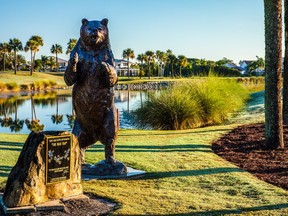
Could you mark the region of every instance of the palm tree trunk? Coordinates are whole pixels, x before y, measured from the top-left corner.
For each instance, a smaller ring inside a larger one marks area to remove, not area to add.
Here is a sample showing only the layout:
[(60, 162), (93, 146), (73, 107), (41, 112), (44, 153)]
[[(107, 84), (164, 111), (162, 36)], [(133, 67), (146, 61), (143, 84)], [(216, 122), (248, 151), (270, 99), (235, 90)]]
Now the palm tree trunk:
[(56, 72), (58, 72), (58, 56), (56, 51)]
[(129, 57), (127, 58), (128, 62), (128, 78), (130, 78), (130, 74), (129, 61)]
[(264, 0), (265, 24), (265, 56), (266, 66), (265, 70), (266, 74), (265, 79), (265, 138), (266, 138), (265, 142), (267, 147), (273, 149), (280, 148), (284, 148), (283, 131), (282, 108), (281, 98), (281, 94), (282, 56), (282, 0)]
[(284, 15), (285, 31), (284, 33), (285, 37), (285, 48), (284, 61), (284, 65), (283, 84), (283, 124), (288, 125), (288, 0), (285, 0), (284, 3), (284, 11), (285, 17)]
[(17, 54), (16, 56), (17, 53), (15, 49), (14, 54), (14, 74), (18, 73), (17, 72)]
[(31, 63), (30, 74), (32, 77), (33, 69), (33, 53), (31, 49)]
[(36, 52), (34, 52), (33, 55), (33, 62), (32, 66), (33, 64), (32, 71), (31, 75), (33, 75), (33, 73), (35, 69), (35, 60)]
[(148, 63), (148, 75), (149, 79), (151, 79), (150, 72), (150, 60)]
[(3, 71), (5, 71), (5, 55), (7, 54), (3, 53)]

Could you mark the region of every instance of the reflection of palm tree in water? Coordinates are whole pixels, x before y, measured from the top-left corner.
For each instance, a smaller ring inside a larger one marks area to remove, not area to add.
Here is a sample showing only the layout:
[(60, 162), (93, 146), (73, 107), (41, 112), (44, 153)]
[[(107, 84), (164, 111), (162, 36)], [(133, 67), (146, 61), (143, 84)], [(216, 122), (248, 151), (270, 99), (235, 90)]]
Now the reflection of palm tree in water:
[(58, 124), (62, 123), (63, 119), (63, 115), (59, 115), (58, 99), (57, 95), (55, 99), (56, 101), (56, 114), (54, 115), (52, 115), (51, 119), (53, 123), (54, 124)]
[(8, 116), (7, 115), (7, 106), (6, 108), (5, 103), (1, 104), (1, 115), (3, 114), (4, 116), (5, 117), (0, 119), (1, 127), (8, 127), (10, 126), (12, 122), (12, 118)]
[(23, 128), (24, 120), (19, 120), (18, 117), (18, 107), (17, 98), (14, 104), (15, 106), (15, 117), (13, 121), (11, 122), (10, 127), (11, 132), (16, 131), (14, 132), (18, 132)]
[(31, 121), (28, 119), (25, 120), (25, 123), (27, 127), (30, 131), (39, 132), (39, 131), (43, 131), (44, 127), (44, 124), (40, 124), (40, 120), (37, 119), (36, 114), (35, 105), (33, 97), (33, 96), (32, 94), (30, 98), (31, 102)]

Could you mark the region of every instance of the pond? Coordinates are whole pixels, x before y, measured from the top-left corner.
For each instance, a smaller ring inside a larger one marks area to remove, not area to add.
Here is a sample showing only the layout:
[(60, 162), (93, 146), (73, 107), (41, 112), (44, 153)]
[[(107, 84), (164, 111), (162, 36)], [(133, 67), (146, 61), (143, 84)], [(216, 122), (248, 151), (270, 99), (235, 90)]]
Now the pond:
[[(8, 97), (0, 97), (0, 133), (22, 133), (26, 134), (30, 133), (33, 127), (33, 130), (42, 129), (47, 131), (50, 130), (65, 130), (70, 131), (72, 130), (74, 118), (72, 106), (72, 98), (70, 90), (61, 90), (56, 92), (39, 93), (16, 95)], [(120, 128), (125, 129), (132, 129), (136, 127), (132, 122), (129, 112), (138, 108), (147, 98), (148, 92), (146, 91), (115, 91), (115, 107), (119, 110), (120, 118)]]

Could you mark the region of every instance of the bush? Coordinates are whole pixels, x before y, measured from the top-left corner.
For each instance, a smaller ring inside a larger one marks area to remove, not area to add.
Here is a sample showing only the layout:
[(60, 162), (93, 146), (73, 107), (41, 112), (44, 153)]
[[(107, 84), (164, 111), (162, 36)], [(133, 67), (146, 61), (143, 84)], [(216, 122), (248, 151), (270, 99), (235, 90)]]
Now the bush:
[(172, 130), (186, 129), (222, 123), (224, 121), (230, 116), (230, 114), (243, 107), (248, 97), (248, 92), (234, 80), (230, 79), (217, 78), (212, 76), (197, 82), (177, 83), (171, 88), (161, 92), (158, 94), (151, 95), (149, 100), (145, 102), (143, 106), (135, 111), (135, 116), (141, 126), (151, 126), (155, 129)]
[(5, 84), (0, 82), (0, 91), (2, 91), (6, 90), (7, 86)]
[(17, 84), (18, 83), (12, 82), (10, 83), (6, 83), (6, 86), (7, 90), (12, 90), (10, 91), (17, 90), (19, 88)]
[(29, 85), (25, 84), (21, 84), (20, 86), (21, 90), (29, 90)]
[(49, 86), (51, 87), (55, 87), (57, 84), (58, 83), (52, 80), (49, 81)]

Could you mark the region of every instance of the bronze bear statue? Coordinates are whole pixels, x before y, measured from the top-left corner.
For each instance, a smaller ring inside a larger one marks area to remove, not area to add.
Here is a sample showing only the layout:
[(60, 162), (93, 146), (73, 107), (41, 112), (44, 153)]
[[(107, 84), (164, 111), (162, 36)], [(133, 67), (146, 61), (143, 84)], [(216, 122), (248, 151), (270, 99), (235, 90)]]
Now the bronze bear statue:
[(76, 117), (72, 133), (78, 137), (80, 148), (84, 149), (98, 141), (105, 145), (105, 162), (108, 164), (115, 164), (115, 143), (117, 138), (119, 127), (118, 111), (115, 107), (114, 102), (114, 92), (113, 87), (118, 81), (113, 54), (111, 50), (107, 25), (109, 19), (104, 19), (100, 21), (88, 21), (84, 17), (80, 31), (80, 38), (71, 53), (67, 68), (65, 72), (64, 79), (68, 86), (74, 85), (72, 90), (73, 108), (75, 111)]

